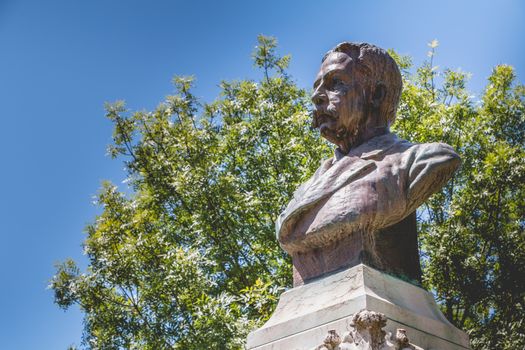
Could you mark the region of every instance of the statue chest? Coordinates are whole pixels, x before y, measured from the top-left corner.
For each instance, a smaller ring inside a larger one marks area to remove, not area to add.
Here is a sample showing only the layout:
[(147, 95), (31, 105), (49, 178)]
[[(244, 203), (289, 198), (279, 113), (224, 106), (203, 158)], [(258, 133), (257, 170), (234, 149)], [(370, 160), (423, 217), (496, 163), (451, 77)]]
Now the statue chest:
[(291, 227), (290, 239), (304, 242), (309, 246), (315, 247), (348, 236), (357, 231), (374, 232), (402, 219), (407, 215), (406, 209), (407, 171), (397, 159), (387, 158), (377, 162), (374, 170), (346, 184), (302, 213)]

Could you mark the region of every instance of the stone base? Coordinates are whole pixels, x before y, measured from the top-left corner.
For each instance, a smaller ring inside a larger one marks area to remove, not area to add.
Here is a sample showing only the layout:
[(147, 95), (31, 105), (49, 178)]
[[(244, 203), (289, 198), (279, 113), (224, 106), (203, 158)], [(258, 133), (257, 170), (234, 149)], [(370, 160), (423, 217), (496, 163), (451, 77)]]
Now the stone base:
[(439, 309), (430, 293), (419, 287), (361, 264), (289, 290), (282, 294), (274, 314), (263, 327), (249, 334), (246, 348), (252, 350), (292, 350), (313, 349), (322, 344), (329, 331), (335, 331), (341, 335), (353, 329), (353, 315), (365, 309), (384, 314), (387, 320), (385, 330), (395, 335), (398, 329), (405, 329), (411, 344), (426, 350), (470, 349), (468, 336), (448, 322)]

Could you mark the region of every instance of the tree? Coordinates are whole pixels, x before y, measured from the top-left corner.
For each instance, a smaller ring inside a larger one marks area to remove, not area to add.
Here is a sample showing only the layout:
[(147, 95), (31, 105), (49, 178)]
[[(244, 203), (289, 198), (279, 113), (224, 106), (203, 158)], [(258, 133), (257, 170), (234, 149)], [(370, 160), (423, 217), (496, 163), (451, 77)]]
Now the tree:
[[(433, 64), (437, 40), (430, 44), (429, 60), (413, 74), (409, 73), (410, 59), (396, 55), (404, 74), (404, 91), (395, 130), (404, 137), (415, 142), (443, 141), (453, 146), (461, 156), (463, 163), (460, 170), (441, 192), (433, 196), (419, 211), (418, 219), (425, 287), (433, 292), (449, 320), (470, 334), (472, 346), (476, 349), (516, 349), (525, 347), (525, 232), (525, 87), (514, 83), (516, 78), (512, 67), (503, 64), (494, 68), (480, 101), (473, 100), (466, 88), (468, 74), (458, 71), (446, 70), (440, 73)], [(441, 80), (441, 87), (437, 86), (437, 80)]]
[(291, 284), (290, 260), (278, 246), (274, 233), (275, 219), (298, 185), (310, 177), (329, 148), (309, 128), (306, 91), (296, 87), (285, 71), (290, 58), (275, 56), (276, 39), (260, 37), (254, 56), (255, 65), (264, 73), (261, 81), (222, 82), (220, 99), (210, 104), (200, 104), (191, 93), (192, 78), (175, 78), (176, 95), (170, 96), (152, 112), (128, 113), (122, 101), (107, 106), (107, 115), (115, 124), (114, 143), (108, 150), (113, 157), (125, 157), (129, 183), (134, 195), (126, 196), (107, 182), (97, 196), (103, 212), (87, 230), (85, 252), (89, 259), (89, 270), (82, 274), (71, 260), (61, 264), (51, 283), (57, 304), (65, 309), (76, 302), (85, 313), (84, 345), (88, 348), (193, 349), (242, 349), (248, 331), (268, 318), (282, 288)]
[[(273, 221), (289, 200), (296, 187), (312, 175), (322, 159), (330, 156), (330, 147), (309, 127), (308, 92), (297, 87), (286, 72), (289, 56), (276, 56), (276, 39), (260, 36), (254, 55), (255, 66), (263, 72), (261, 81), (222, 82), (220, 98), (212, 103), (200, 103), (191, 92), (193, 78), (174, 78), (176, 93), (151, 112), (129, 112), (121, 101), (107, 106), (107, 115), (114, 124), (114, 142), (109, 148), (110, 155), (124, 159), (131, 195), (126, 194), (110, 183), (105, 183), (97, 197), (103, 211), (86, 230), (85, 252), (89, 260), (88, 270), (82, 273), (70, 259), (59, 265), (51, 283), (57, 305), (65, 309), (77, 303), (85, 314), (84, 347), (90, 349), (242, 349), (248, 332), (270, 317), (281, 290), (291, 285), (291, 267), (289, 259), (277, 245)], [(420, 239), (425, 286), (433, 292), (448, 318), (458, 326), (469, 331), (475, 349), (513, 349), (525, 343), (524, 303), (525, 284), (522, 280), (525, 270), (524, 207), (525, 146), (524, 87), (516, 84), (512, 67), (500, 66), (495, 68), (480, 102), (471, 99), (466, 89), (467, 74), (450, 70), (440, 73), (433, 65), (434, 41), (429, 61), (413, 72), (410, 59), (392, 53), (402, 68), (405, 86), (395, 131), (413, 142), (444, 141), (454, 146), (463, 158), (463, 167), (443, 191), (433, 196), (419, 211)]]

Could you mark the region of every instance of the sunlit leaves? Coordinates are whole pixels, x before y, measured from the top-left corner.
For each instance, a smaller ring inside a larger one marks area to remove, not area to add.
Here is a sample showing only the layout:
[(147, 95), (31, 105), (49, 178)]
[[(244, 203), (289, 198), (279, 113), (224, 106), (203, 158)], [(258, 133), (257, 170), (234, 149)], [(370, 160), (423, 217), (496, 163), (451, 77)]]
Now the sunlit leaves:
[(395, 56), (404, 67), (404, 87), (398, 120), (394, 126), (398, 133), (412, 141), (423, 142), (443, 141), (453, 146), (462, 158), (462, 167), (442, 191), (429, 199), (419, 212), (420, 240), (425, 284), (437, 297), (446, 316), (454, 323), (470, 333), (473, 347), (477, 349), (512, 349), (525, 347), (524, 326), (525, 276), (525, 220), (525, 138), (524, 87), (516, 84), (513, 68), (504, 64), (494, 69), (480, 102), (474, 102), (466, 87), (469, 74), (448, 69), (441, 72), (433, 64), (437, 42), (433, 41), (430, 45), (429, 60), (412, 75), (404, 58)]
[(86, 348), (183, 349), (242, 349), (249, 331), (269, 318), (282, 289), (291, 284), (291, 267), (287, 256), (278, 246), (274, 234), (275, 219), (298, 185), (310, 176), (323, 158), (329, 156), (329, 149), (309, 127), (306, 92), (296, 87), (285, 72), (290, 57), (277, 57), (275, 39), (261, 36), (254, 54), (255, 66), (263, 72), (263, 80), (221, 82), (221, 96), (213, 103), (203, 104), (192, 93), (193, 77), (176, 77), (173, 81), (176, 91), (152, 111), (128, 111), (123, 102), (106, 105), (107, 116), (114, 124), (113, 144), (107, 149), (110, 156), (124, 159), (128, 175), (126, 183), (134, 193), (126, 195), (111, 184), (105, 183), (96, 200), (103, 211), (87, 229), (85, 248), (89, 261), (89, 269), (83, 275), (70, 260), (60, 265), (52, 283), (57, 303), (64, 309), (77, 302), (86, 314), (84, 344)]

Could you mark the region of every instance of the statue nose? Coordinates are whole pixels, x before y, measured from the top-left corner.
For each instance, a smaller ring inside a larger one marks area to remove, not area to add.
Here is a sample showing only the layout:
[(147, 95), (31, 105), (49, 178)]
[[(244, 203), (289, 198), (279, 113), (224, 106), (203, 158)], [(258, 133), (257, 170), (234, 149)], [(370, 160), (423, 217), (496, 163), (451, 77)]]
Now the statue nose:
[(326, 94), (320, 92), (318, 88), (314, 93), (311, 98), (312, 101), (316, 106), (321, 105), (322, 105), (327, 102), (327, 98)]

